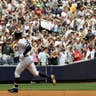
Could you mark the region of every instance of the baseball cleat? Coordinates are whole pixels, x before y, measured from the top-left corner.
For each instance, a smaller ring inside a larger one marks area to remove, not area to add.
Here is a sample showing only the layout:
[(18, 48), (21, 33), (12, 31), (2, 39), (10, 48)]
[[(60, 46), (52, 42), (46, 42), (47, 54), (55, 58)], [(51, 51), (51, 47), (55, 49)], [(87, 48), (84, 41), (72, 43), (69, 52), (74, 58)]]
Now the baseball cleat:
[(54, 85), (56, 85), (56, 82), (55, 75), (51, 74), (51, 78), (53, 86)]
[(18, 92), (18, 88), (14, 88), (7, 90), (11, 93), (17, 93)]

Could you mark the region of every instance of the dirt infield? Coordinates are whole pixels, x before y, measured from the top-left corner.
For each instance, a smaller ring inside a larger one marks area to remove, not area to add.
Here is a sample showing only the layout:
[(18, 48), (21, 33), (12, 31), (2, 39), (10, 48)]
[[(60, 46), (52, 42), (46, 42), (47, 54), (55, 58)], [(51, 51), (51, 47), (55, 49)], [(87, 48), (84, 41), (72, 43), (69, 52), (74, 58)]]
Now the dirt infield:
[(41, 90), (37, 91), (32, 91), (34, 90), (30, 91), (32, 90), (28, 91), (20, 91), (17, 93), (10, 93), (6, 91), (0, 91), (0, 96), (96, 96), (96, 91), (39, 91)]

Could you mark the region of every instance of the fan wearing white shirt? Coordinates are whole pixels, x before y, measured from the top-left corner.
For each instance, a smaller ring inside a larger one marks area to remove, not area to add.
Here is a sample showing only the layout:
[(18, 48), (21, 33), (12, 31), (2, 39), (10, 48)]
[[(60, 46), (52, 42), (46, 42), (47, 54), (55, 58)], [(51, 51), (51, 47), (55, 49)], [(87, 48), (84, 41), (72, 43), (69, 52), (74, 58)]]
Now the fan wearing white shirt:
[(90, 45), (86, 53), (85, 60), (92, 59), (94, 59), (95, 55), (95, 50), (93, 46), (94, 45)]

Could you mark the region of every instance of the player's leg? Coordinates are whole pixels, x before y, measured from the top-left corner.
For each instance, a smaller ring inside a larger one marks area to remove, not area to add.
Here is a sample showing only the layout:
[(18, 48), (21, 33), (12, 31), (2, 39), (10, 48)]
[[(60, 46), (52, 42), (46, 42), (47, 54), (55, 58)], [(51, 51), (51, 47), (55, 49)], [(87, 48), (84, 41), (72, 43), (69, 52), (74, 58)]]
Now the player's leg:
[(20, 76), (22, 72), (23, 72), (27, 65), (25, 64), (21, 64), (19, 63), (16, 68), (15, 71), (15, 75), (14, 84), (13, 88), (8, 90), (10, 92), (18, 92), (18, 85)]
[(56, 83), (55, 77), (52, 73), (50, 76), (38, 71), (34, 63), (33, 63), (31, 64), (26, 68), (31, 72), (29, 73), (33, 74), (31, 75), (38, 76), (50, 79), (52, 82), (54, 86)]

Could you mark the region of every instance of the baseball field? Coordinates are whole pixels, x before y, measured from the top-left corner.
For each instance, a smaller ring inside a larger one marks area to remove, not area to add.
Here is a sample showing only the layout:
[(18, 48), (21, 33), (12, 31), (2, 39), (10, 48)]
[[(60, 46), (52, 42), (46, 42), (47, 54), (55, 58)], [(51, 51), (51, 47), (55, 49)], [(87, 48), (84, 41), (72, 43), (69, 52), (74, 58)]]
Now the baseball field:
[(0, 84), (0, 96), (96, 96), (96, 82), (89, 82), (87, 83), (57, 83), (54, 87), (52, 84), (46, 83), (40, 83), (24, 84), (20, 84), (19, 87), (19, 92), (17, 93), (9, 93), (7, 90), (11, 88), (12, 88), (13, 85), (11, 84)]

